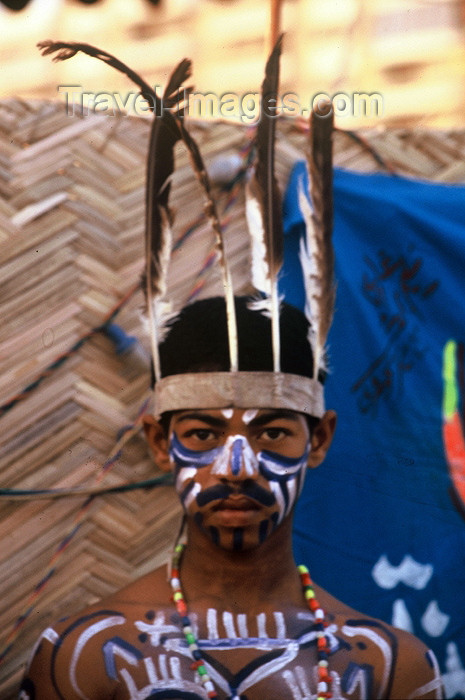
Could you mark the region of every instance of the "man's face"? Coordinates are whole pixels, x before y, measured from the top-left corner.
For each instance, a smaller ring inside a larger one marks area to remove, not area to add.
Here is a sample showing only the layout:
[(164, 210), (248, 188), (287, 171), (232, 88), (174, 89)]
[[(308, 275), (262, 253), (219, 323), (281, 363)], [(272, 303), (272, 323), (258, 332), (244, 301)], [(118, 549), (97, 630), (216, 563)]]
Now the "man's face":
[(170, 423), (169, 452), (176, 480), (176, 488), (186, 513), (208, 537), (221, 547), (236, 551), (253, 549), (262, 543), (290, 513), (302, 489), (310, 450), (310, 436), (306, 418), (301, 414), (287, 410), (253, 409), (219, 409), (215, 410), (190, 410), (176, 413)]

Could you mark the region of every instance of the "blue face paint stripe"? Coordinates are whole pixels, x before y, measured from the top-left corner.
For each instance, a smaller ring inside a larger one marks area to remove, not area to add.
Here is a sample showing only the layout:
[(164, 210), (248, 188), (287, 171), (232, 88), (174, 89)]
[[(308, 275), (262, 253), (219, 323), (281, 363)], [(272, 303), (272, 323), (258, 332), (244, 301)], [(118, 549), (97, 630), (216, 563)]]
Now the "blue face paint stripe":
[(221, 447), (203, 451), (198, 451), (187, 448), (180, 441), (175, 433), (173, 433), (170, 443), (169, 452), (171, 458), (178, 466), (189, 466), (199, 468), (210, 464), (215, 461), (222, 449)]
[(309, 442), (303, 455), (297, 458), (290, 458), (271, 452), (264, 450), (258, 454), (259, 468), (261, 474), (269, 481), (276, 481), (282, 484), (284, 482), (291, 479), (296, 478), (299, 473), (305, 469), (310, 449)]
[(262, 456), (267, 460), (271, 462), (291, 468), (296, 467), (302, 462), (307, 460), (310, 450), (308, 444), (304, 453), (300, 456), (296, 458), (287, 457), (271, 451), (263, 450), (260, 452), (260, 456)]
[(210, 526), (209, 530), (211, 538), (213, 542), (216, 546), (218, 546), (220, 541), (218, 528), (214, 526)]
[(268, 531), (269, 523), (268, 519), (267, 519), (260, 521), (259, 528), (259, 540), (261, 544), (266, 538)]
[(231, 463), (231, 468), (232, 474), (236, 476), (240, 473), (241, 469), (242, 457), (242, 451), (243, 445), (242, 440), (236, 439), (233, 444), (232, 448)]
[(243, 546), (243, 529), (241, 528), (235, 528), (233, 532), (233, 550), (238, 551), (242, 550)]

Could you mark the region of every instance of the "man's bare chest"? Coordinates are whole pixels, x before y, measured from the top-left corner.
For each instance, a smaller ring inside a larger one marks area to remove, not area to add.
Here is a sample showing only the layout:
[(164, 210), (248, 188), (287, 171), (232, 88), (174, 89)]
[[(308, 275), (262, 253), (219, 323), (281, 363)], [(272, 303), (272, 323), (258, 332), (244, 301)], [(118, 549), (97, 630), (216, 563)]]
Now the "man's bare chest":
[[(253, 614), (219, 611), (211, 607), (199, 614), (191, 613), (192, 629), (206, 669), (221, 700), (308, 700), (317, 696), (318, 673), (317, 662), (317, 635), (312, 614), (304, 609), (285, 613), (281, 611)], [(115, 700), (139, 700), (171, 698), (205, 700), (208, 695), (175, 611), (164, 609), (159, 611), (147, 610), (137, 615), (122, 615), (98, 619), (76, 636), (77, 628), (72, 631), (76, 641), (73, 653), (73, 683), (78, 694), (82, 694), (80, 679), (89, 667), (89, 654), (99, 668), (100, 686), (108, 684)], [(331, 651), (328, 662), (333, 680), (333, 697), (368, 698), (373, 690), (375, 669), (359, 655), (348, 652), (346, 641), (336, 623), (330, 623), (326, 629)]]

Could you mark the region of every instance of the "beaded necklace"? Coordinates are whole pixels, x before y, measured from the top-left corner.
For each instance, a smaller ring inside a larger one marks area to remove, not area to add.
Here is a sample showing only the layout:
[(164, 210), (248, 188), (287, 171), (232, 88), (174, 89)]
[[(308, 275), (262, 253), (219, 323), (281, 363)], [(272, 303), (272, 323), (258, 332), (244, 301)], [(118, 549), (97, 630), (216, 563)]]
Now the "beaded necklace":
[[(184, 636), (193, 660), (192, 669), (198, 672), (200, 680), (206, 691), (208, 698), (219, 698), (215, 687), (207, 671), (204, 660), (193, 630), (188, 613), (187, 607), (181, 586), (179, 570), (180, 561), (185, 545), (180, 544), (175, 547), (171, 569), (170, 583), (173, 591), (173, 600), (180, 618)], [(313, 614), (315, 619), (314, 628), (317, 637), (318, 673), (317, 700), (324, 700), (332, 697), (331, 687), (332, 679), (328, 671), (329, 644), (325, 632), (325, 613), (316, 598), (313, 585), (308, 570), (305, 566), (298, 566), (298, 570), (301, 580), (304, 595), (310, 610)], [(231, 700), (239, 700), (237, 696)]]

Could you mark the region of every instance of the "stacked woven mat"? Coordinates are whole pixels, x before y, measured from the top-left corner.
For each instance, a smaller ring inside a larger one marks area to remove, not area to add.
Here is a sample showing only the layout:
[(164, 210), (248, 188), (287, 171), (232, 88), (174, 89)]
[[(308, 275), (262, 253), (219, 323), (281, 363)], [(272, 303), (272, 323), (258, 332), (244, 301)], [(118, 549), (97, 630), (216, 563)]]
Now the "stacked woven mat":
[[(141, 316), (143, 301), (138, 282), (143, 265), (144, 189), (149, 122), (135, 117), (67, 114), (62, 104), (13, 100), (0, 102), (0, 472), (0, 623), (1, 637), (0, 698), (13, 698), (35, 639), (49, 623), (104, 596), (165, 561), (178, 531), (180, 512), (170, 484), (153, 485), (159, 474), (151, 461), (137, 422), (118, 459), (113, 449), (124, 428), (135, 423), (149, 393), (149, 366), (129, 352), (121, 353), (107, 333), (110, 320), (146, 350), (148, 346)], [(361, 134), (338, 131), (335, 137), (335, 165), (364, 172), (389, 171), (432, 180), (454, 182), (465, 181), (465, 133), (390, 132), (372, 131)], [(214, 122), (191, 125), (213, 177), (233, 265), (235, 290), (244, 292), (248, 259), (248, 242), (243, 213), (243, 179), (238, 165), (247, 163), (252, 133), (246, 126)], [(181, 147), (171, 200), (176, 215), (175, 252), (170, 284), (180, 301), (221, 290), (221, 283), (213, 264), (214, 239), (203, 215), (203, 198)], [(284, 120), (279, 126), (277, 157), (279, 178), (284, 185), (293, 162), (305, 153), (305, 125)], [(150, 487), (106, 493), (106, 489), (150, 481)]]

